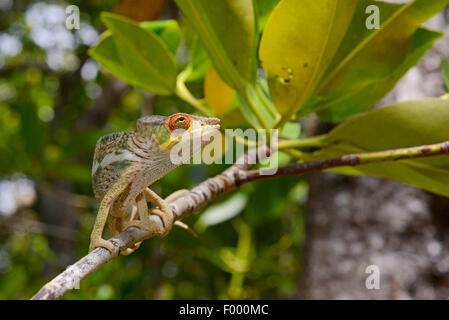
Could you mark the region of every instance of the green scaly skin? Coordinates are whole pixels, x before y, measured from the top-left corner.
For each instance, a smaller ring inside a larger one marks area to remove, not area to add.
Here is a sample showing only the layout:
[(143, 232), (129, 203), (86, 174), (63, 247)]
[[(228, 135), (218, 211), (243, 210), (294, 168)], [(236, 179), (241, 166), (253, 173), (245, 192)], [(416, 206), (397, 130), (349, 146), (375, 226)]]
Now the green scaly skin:
[[(102, 235), (106, 220), (110, 215), (109, 224), (111, 233), (115, 235), (131, 226), (140, 227), (164, 237), (172, 227), (174, 218), (168, 203), (148, 188), (153, 183), (181, 164), (172, 163), (170, 156), (171, 149), (180, 143), (199, 142), (202, 148), (211, 141), (210, 137), (217, 133), (219, 129), (219, 119), (201, 117), (185, 114), (175, 114), (169, 117), (161, 116), (149, 116), (141, 118), (137, 121), (136, 131), (112, 133), (101, 138), (97, 143), (94, 156), (92, 174), (94, 194), (100, 206), (91, 236), (90, 251), (98, 247), (103, 247), (113, 252), (114, 248), (113, 244), (103, 239)], [(161, 217), (165, 230), (155, 230), (155, 224), (150, 222), (147, 201), (154, 203), (158, 207), (151, 211)], [(189, 158), (200, 150), (190, 150)], [(128, 254), (138, 248), (136, 247), (121, 253)], [(128, 209), (134, 206), (134, 210), (130, 213)]]

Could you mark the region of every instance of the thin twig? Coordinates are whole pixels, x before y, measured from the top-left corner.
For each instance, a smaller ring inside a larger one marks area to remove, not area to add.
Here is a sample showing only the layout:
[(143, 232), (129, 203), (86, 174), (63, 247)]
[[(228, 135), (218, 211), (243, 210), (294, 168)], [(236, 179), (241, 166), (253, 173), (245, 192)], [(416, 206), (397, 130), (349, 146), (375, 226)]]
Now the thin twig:
[[(279, 177), (280, 176), (302, 175), (309, 172), (318, 171), (339, 167), (350, 166), (355, 166), (373, 163), (419, 158), (448, 154), (449, 152), (449, 141), (431, 145), (382, 151), (347, 155), (336, 158), (294, 164), (278, 168), (277, 172), (273, 175)], [(273, 177), (265, 173), (264, 170), (254, 170), (246, 172), (245, 183)]]

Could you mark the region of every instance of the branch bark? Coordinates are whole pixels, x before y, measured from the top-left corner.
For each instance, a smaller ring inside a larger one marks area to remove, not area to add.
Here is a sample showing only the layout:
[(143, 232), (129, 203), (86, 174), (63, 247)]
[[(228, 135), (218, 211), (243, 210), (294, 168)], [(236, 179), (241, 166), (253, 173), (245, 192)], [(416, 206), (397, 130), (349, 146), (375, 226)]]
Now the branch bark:
[[(258, 180), (282, 176), (295, 175), (300, 175), (310, 172), (345, 166), (355, 166), (370, 163), (390, 161), (435, 156), (449, 153), (449, 141), (439, 144), (369, 153), (347, 155), (337, 158), (295, 164), (279, 168), (275, 174), (268, 175), (266, 170), (249, 170), (257, 161), (270, 155), (271, 151), (267, 146), (259, 147), (256, 152), (249, 152), (238, 159), (236, 163), (215, 177), (207, 179), (191, 190), (190, 193), (178, 199), (170, 204), (176, 219), (179, 220), (197, 211), (221, 195), (234, 190), (243, 184)], [(68, 268), (44, 286), (31, 299), (36, 300), (43, 300), (60, 299), (69, 291), (79, 287), (80, 282), (103, 265), (118, 256), (120, 251), (131, 246), (135, 243), (152, 237), (156, 235), (138, 228), (131, 227), (109, 240), (116, 247), (112, 253), (103, 248), (97, 248)], [(152, 214), (149, 218), (162, 229), (162, 220), (157, 216)]]

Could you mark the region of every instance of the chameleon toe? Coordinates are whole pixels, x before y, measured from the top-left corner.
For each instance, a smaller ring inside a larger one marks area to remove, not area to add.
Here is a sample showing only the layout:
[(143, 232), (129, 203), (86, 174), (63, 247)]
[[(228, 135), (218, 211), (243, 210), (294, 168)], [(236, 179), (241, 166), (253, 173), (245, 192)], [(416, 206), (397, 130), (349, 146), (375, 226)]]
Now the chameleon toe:
[(106, 249), (112, 253), (114, 252), (115, 248), (115, 246), (110, 242), (106, 240), (102, 239), (98, 239), (96, 240), (91, 242), (91, 244), (89, 248), (89, 252), (90, 252), (99, 247), (105, 248)]

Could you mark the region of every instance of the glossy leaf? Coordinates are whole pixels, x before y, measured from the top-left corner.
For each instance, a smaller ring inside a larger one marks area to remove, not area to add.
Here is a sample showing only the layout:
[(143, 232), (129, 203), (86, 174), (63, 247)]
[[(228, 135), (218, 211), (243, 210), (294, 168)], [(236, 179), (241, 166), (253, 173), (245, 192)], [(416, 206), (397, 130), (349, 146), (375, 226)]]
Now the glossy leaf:
[[(424, 99), (413, 101), (403, 102), (380, 108), (350, 120), (330, 132), (328, 136), (329, 145), (313, 155), (314, 159), (337, 157), (345, 154), (378, 151), (438, 143), (449, 140), (449, 128), (447, 124), (449, 117), (449, 100), (437, 99)], [(449, 155), (443, 155), (426, 158), (364, 165), (351, 168), (347, 171), (335, 170), (344, 173), (359, 173), (372, 175), (405, 183), (442, 195), (449, 196)]]
[(177, 20), (161, 20), (157, 21), (149, 21), (143, 22), (139, 24), (142, 28), (148, 31), (153, 32), (159, 36), (164, 42), (172, 53), (175, 54), (179, 45), (181, 37), (181, 31), (178, 24)]
[(209, 70), (210, 62), (209, 58), (203, 46), (197, 38), (193, 43), (190, 53), (190, 63), (191, 71), (189, 75), (186, 80), (186, 82), (193, 82), (203, 80), (206, 75), (207, 71)]
[[(275, 109), (271, 101), (264, 91), (260, 81), (259, 81), (254, 85), (249, 85), (244, 93), (245, 94), (238, 94), (238, 98), (240, 103), (240, 108), (243, 114), (248, 121), (253, 127), (258, 129), (265, 128), (273, 128), (277, 122), (279, 120), (280, 116)], [(259, 114), (259, 118), (254, 112), (255, 108)], [(264, 119), (264, 123), (259, 120)], [(251, 102), (252, 106), (248, 104)]]
[(106, 31), (101, 35), (100, 39), (96, 45), (89, 50), (89, 54), (109, 71), (117, 77), (122, 80), (134, 86), (144, 88), (146, 83), (140, 81), (127, 67), (123, 62), (120, 56), (117, 48), (117, 44), (115, 39), (112, 35), (110, 31)]
[[(338, 121), (371, 107), (386, 94), (410, 67), (414, 65), (440, 35), (434, 32), (419, 29), (420, 25), (435, 14), (442, 10), (449, 0), (438, 0), (432, 1), (418, 0), (402, 5), (396, 5), (368, 0), (359, 0), (355, 16), (342, 44), (318, 89), (316, 95), (320, 98), (320, 102), (305, 112), (300, 113), (303, 115), (311, 111), (318, 111), (321, 118), (327, 121)], [(381, 25), (379, 29), (369, 30), (360, 27), (360, 21), (365, 21), (367, 17), (366, 7), (372, 4), (379, 6), (381, 14)]]
[(280, 137), (288, 139), (297, 139), (299, 136), (301, 132), (301, 126), (299, 123), (293, 122), (287, 122), (283, 127), (281, 133), (280, 132)]
[[(316, 106), (319, 117), (325, 121), (336, 122), (360, 112), (364, 111), (374, 105), (393, 88), (397, 81), (405, 75), (408, 70), (418, 63), (422, 57), (433, 45), (438, 39), (442, 37), (443, 33), (424, 29), (418, 29), (414, 36), (408, 55), (397, 67), (393, 69), (391, 74), (383, 79), (379, 79), (368, 82), (364, 85), (349, 91), (343, 96), (326, 104), (325, 102)], [(324, 111), (318, 111), (323, 107)]]
[(207, 101), (211, 108), (215, 110), (219, 116), (224, 114), (229, 108), (236, 97), (236, 92), (231, 88), (224, 82), (223, 82), (211, 63), (204, 82), (204, 94)]
[(244, 91), (247, 82), (251, 82), (255, 80), (256, 70), (256, 66), (254, 58), (255, 28), (255, 21), (253, 9), (253, 5), (251, 0), (176, 0), (177, 4), (198, 35), (216, 69), (220, 76), (228, 85), (236, 90)]
[(262, 37), (259, 56), (267, 75), (270, 92), (276, 107), (286, 119), (298, 111), (311, 96), (325, 71), (335, 54), (347, 30), (356, 6), (355, 2), (351, 0), (325, 0), (321, 1), (311, 0), (300, 1), (292, 0), (283, 0), (274, 9), (266, 26)]
[(140, 83), (145, 83), (144, 88), (156, 94), (172, 94), (175, 90), (176, 85), (177, 69), (173, 55), (163, 41), (156, 35), (152, 32), (148, 32), (132, 21), (110, 13), (103, 13), (102, 20), (112, 32), (116, 40), (120, 45), (116, 46), (118, 50), (119, 58), (123, 61), (122, 65), (126, 65), (126, 70)]
[(272, 11), (277, 4), (278, 4), (280, 0), (254, 0), (253, 3), (254, 3), (257, 20), (257, 23), (259, 32), (262, 32), (265, 27), (266, 24)]

